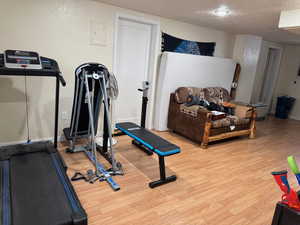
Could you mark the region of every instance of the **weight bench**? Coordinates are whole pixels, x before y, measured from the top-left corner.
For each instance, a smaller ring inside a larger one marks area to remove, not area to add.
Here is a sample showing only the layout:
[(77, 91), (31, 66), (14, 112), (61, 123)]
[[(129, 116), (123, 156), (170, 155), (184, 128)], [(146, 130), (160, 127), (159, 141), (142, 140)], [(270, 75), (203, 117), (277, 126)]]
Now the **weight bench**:
[(166, 177), (165, 168), (165, 164), (164, 157), (176, 154), (180, 152), (180, 148), (177, 146), (154, 134), (150, 131), (135, 124), (130, 122), (125, 122), (123, 123), (117, 123), (116, 128), (132, 138), (137, 142), (145, 147), (149, 150), (157, 154), (159, 158), (160, 176), (160, 180), (154, 181), (149, 183), (149, 187), (152, 188), (171, 182), (175, 181), (177, 179), (176, 175), (171, 175), (173, 176)]

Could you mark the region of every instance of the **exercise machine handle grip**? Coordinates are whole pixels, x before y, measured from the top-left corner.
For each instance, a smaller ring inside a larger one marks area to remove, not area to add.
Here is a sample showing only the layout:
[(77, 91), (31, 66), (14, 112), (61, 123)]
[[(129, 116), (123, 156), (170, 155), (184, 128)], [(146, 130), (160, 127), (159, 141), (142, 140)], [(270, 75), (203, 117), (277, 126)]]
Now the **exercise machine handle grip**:
[(66, 86), (66, 82), (64, 78), (62, 77), (64, 76), (58, 75), (58, 78), (62, 85), (63, 86), (65, 87)]

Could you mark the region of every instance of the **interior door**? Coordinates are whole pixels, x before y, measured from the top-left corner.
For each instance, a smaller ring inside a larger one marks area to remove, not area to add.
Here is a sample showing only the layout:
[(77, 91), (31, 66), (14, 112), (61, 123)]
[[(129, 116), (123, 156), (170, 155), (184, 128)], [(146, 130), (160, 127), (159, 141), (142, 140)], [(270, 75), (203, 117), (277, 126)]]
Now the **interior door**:
[(264, 78), (262, 85), (262, 88), (260, 93), (259, 100), (260, 102), (268, 105), (269, 110), (270, 112), (271, 106), (271, 102), (274, 88), (276, 80), (276, 72), (280, 62), (279, 59), (280, 58), (279, 54), (279, 50), (277, 49), (270, 48), (268, 54), (267, 62), (266, 64)]
[(117, 40), (116, 63), (115, 74), (118, 81), (119, 89), (119, 95), (114, 105), (115, 122), (129, 122), (140, 123), (142, 96), (137, 89), (141, 87), (143, 81), (148, 80), (151, 38), (151, 25), (128, 20), (124, 19), (120, 19), (118, 25)]

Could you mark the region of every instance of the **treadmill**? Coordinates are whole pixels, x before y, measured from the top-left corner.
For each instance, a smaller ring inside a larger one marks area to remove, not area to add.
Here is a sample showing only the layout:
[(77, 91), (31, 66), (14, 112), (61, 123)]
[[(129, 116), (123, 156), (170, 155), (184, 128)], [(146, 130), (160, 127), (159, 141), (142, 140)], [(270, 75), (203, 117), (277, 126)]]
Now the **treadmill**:
[(60, 72), (57, 62), (52, 59), (40, 56), (35, 52), (12, 50), (6, 50), (4, 54), (0, 54), (0, 75), (11, 76), (31, 76), (52, 77), (56, 77), (55, 117), (54, 144), (49, 141), (6, 146), (0, 147), (0, 225), (87, 225), (87, 216), (70, 182), (66, 173), (67, 168), (57, 149), (58, 120), (59, 104), (59, 92), (60, 84), (66, 85), (65, 81)]

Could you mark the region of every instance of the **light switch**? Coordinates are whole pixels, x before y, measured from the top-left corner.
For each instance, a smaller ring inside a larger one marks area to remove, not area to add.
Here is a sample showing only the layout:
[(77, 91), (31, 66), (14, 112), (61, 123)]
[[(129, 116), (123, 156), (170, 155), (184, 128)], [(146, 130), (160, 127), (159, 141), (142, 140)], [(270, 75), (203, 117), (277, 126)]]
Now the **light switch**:
[(92, 21), (90, 21), (90, 45), (106, 46), (107, 44), (107, 28), (105, 24), (100, 22)]

